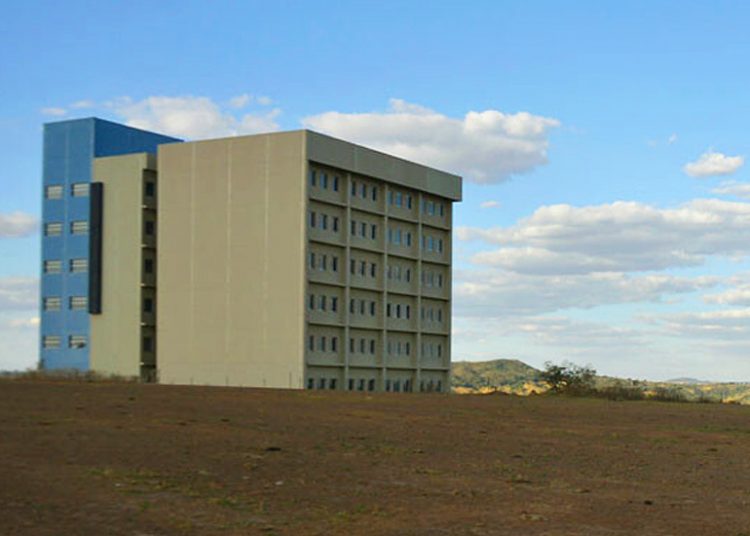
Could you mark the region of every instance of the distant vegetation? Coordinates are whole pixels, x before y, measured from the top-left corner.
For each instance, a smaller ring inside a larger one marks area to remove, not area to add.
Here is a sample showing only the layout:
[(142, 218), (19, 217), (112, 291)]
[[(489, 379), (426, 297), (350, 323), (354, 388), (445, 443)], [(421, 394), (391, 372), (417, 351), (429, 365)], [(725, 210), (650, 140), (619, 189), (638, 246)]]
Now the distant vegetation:
[(658, 382), (598, 376), (593, 368), (565, 362), (561, 364), (547, 363), (542, 371), (517, 360), (499, 359), (485, 362), (457, 362), (453, 364), (452, 386), (455, 393), (503, 393), (525, 395), (552, 392), (564, 394), (603, 397), (616, 400), (642, 400), (646, 399), (675, 402), (716, 402), (746, 404), (750, 405), (750, 383), (710, 383), (688, 378), (682, 378), (666, 382)]

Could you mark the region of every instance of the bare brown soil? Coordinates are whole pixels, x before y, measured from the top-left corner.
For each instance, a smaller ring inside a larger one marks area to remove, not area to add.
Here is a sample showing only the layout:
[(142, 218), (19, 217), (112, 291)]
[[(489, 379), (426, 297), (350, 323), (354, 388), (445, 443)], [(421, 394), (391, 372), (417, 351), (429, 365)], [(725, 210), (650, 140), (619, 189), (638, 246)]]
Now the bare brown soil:
[(0, 534), (59, 535), (365, 534), (654, 535), (750, 535), (750, 407), (540, 397), (359, 394), (70, 382), (2, 381), (0, 385)]

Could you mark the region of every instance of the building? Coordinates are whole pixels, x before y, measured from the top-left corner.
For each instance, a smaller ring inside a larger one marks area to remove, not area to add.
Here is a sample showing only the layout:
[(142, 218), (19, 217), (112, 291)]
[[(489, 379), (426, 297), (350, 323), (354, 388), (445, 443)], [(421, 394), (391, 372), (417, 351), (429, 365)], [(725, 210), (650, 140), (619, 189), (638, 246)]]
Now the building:
[[(320, 134), (304, 130), (184, 143), (166, 137), (151, 147), (126, 148), (89, 156), (88, 278), (76, 291), (87, 298), (87, 311), (75, 310), (57, 280), (74, 279), (73, 254), (47, 243), (61, 236), (44, 236), (44, 265), (57, 262), (69, 273), (43, 275), (42, 364), (50, 368), (71, 367), (129, 375), (170, 383), (404, 392), (448, 390), (450, 362), (452, 203), (461, 199), (461, 178)], [(70, 225), (45, 207), (44, 223)], [(77, 121), (47, 124), (45, 136)], [(86, 182), (87, 176), (68, 174), (58, 180)], [(76, 200), (71, 196), (62, 196), (60, 208)], [(45, 185), (57, 179), (45, 171)]]

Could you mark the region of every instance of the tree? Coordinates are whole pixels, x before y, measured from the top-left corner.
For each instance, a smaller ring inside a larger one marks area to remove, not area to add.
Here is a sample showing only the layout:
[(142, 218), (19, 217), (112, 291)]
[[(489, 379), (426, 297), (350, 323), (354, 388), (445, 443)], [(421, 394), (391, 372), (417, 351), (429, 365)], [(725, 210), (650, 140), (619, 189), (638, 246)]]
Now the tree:
[(545, 369), (540, 373), (540, 378), (549, 385), (552, 392), (558, 393), (583, 394), (592, 391), (594, 388), (596, 370), (589, 366), (581, 366), (565, 361), (561, 365), (557, 365), (549, 361), (545, 363)]

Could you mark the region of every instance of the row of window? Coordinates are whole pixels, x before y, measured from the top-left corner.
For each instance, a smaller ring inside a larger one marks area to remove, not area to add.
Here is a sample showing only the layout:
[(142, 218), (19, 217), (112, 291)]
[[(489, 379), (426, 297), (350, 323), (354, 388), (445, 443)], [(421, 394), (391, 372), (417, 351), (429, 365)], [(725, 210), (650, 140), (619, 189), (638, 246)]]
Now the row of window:
[[(69, 271), (72, 273), (83, 273), (88, 271), (88, 259), (84, 259), (78, 258), (69, 260)], [(62, 260), (47, 260), (43, 262), (43, 273), (48, 274), (58, 274), (62, 272)]]
[(443, 319), (443, 312), (442, 308), (422, 307), (421, 312), (421, 319), (425, 321), (435, 322), (442, 323)]
[[(338, 298), (335, 296), (330, 296), (310, 294), (308, 298), (308, 309), (313, 310), (338, 312)], [(377, 306), (376, 301), (350, 298), (349, 312), (353, 315), (364, 315), (375, 316), (377, 313)], [(393, 304), (389, 303), (386, 306), (386, 316), (390, 318), (407, 319), (411, 319), (411, 308), (409, 304), (403, 304), (397, 303)]]
[[(311, 187), (318, 187), (324, 189), (331, 189), (337, 193), (339, 190), (340, 176), (334, 174), (329, 176), (327, 172), (311, 169), (309, 173), (310, 183)], [(352, 180), (351, 183), (350, 193), (351, 197), (358, 197), (376, 202), (378, 198), (378, 186)], [(396, 207), (411, 209), (413, 205), (413, 196), (409, 193), (404, 193), (397, 190), (390, 190), (388, 198), (389, 204)], [(443, 203), (426, 199), (422, 199), (422, 210), (423, 214), (444, 216), (445, 212), (445, 207)]]
[(334, 191), (339, 191), (339, 187), (340, 177), (337, 175), (332, 175), (329, 182), (329, 177), (328, 173), (324, 171), (310, 170), (309, 175), (311, 187), (319, 187), (323, 189), (327, 189), (330, 187)]
[(422, 240), (422, 249), (425, 251), (436, 251), (442, 253), (443, 251), (443, 239), (429, 235), (423, 235)]
[[(339, 349), (339, 340), (337, 336), (321, 336), (309, 335), (308, 340), (308, 350), (311, 352), (331, 352), (336, 353)], [(363, 338), (349, 338), (349, 351), (352, 355), (356, 353), (376, 355), (376, 340)]]
[(412, 233), (409, 231), (404, 231), (399, 228), (388, 228), (388, 242), (394, 245), (404, 245), (407, 247), (411, 247), (412, 243)]
[[(61, 346), (62, 340), (61, 336), (51, 335), (42, 337), (42, 345), (44, 349), (59, 349)], [(68, 347), (72, 349), (80, 349), (87, 346), (87, 337), (84, 335), (70, 335), (68, 338)]]
[(311, 310), (319, 310), (324, 312), (329, 310), (332, 312), (338, 312), (338, 297), (332, 296), (310, 294), (308, 300), (308, 308)]
[[(337, 390), (338, 378), (321, 378), (316, 379), (308, 377), (307, 384), (307, 390)], [(412, 392), (413, 388), (411, 379), (394, 379), (386, 379), (385, 384), (385, 392)], [(348, 391), (375, 391), (376, 381), (373, 377), (368, 379), (363, 378), (355, 379), (351, 377), (348, 381)], [(442, 392), (442, 380), (432, 380), (426, 381), (422, 380), (419, 387), (420, 392)]]
[[(350, 259), (350, 271), (351, 275), (368, 276), (372, 278), (377, 278), (377, 263), (369, 263), (363, 260)], [(367, 269), (369, 264), (369, 270)]]
[[(62, 199), (64, 192), (64, 185), (50, 185), (45, 187), (45, 199)], [(70, 187), (71, 195), (74, 197), (88, 197), (90, 187), (89, 183), (73, 183)]]
[(388, 303), (386, 306), (386, 316), (390, 318), (405, 319), (411, 319), (411, 309), (409, 304), (394, 304)]
[[(62, 301), (61, 297), (52, 296), (43, 298), (43, 310), (48, 312), (61, 311)], [(69, 310), (86, 310), (88, 306), (86, 296), (70, 296), (68, 302)]]
[(443, 274), (439, 272), (435, 272), (427, 270), (422, 272), (422, 285), (425, 287), (432, 287), (443, 288)]
[[(309, 267), (314, 270), (327, 271), (329, 268), (329, 254), (317, 254), (314, 252), (310, 252), (309, 257)], [(338, 272), (338, 265), (339, 257), (335, 255), (330, 255), (330, 267), (333, 272)]]
[(315, 228), (319, 228), (326, 231), (329, 227), (329, 221), (332, 232), (339, 232), (339, 217), (330, 215), (325, 213), (318, 213), (314, 211), (310, 211), (309, 219), (310, 227)]
[(402, 265), (389, 265), (387, 271), (387, 279), (392, 280), (411, 282), (411, 268), (405, 267), (400, 266)]
[(368, 238), (372, 240), (377, 240), (377, 224), (370, 224), (369, 222), (352, 220), (350, 226), (350, 232), (352, 236), (359, 236), (363, 238)]
[[(88, 234), (89, 230), (89, 225), (88, 221), (82, 220), (78, 220), (70, 222), (70, 233), (76, 235)], [(62, 235), (63, 225), (61, 222), (52, 222), (44, 224), (44, 235), (50, 237)]]

